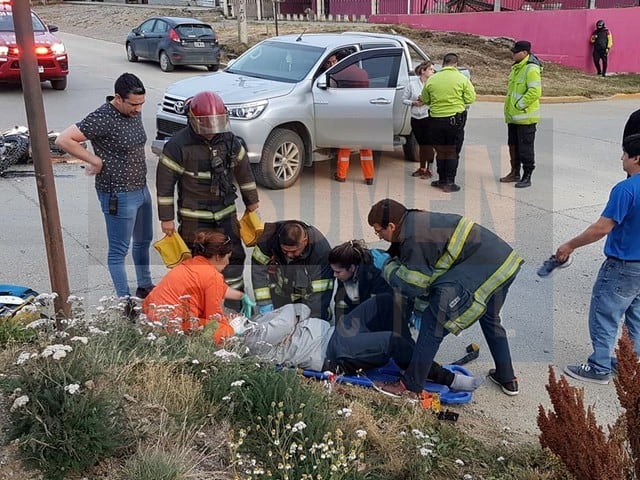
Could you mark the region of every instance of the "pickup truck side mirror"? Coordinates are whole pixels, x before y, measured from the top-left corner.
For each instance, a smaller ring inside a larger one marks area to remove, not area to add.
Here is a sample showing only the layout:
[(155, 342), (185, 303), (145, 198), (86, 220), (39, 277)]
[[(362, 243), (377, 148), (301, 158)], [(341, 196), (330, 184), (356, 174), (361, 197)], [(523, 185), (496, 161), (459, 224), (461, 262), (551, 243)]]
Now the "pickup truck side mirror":
[(328, 87), (327, 75), (325, 74), (324, 74), (319, 77), (318, 77), (316, 82), (316, 86), (320, 89), (326, 90)]

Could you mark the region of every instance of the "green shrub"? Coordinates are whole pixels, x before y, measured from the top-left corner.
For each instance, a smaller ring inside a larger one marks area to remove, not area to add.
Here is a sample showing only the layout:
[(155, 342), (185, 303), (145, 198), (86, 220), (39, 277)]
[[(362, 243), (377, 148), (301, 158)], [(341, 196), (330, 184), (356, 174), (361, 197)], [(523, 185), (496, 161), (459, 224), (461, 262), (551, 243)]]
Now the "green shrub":
[(20, 386), (20, 397), (16, 398), (11, 409), (13, 420), (10, 437), (17, 439), (27, 461), (33, 462), (52, 479), (63, 478), (67, 472), (81, 472), (125, 445), (127, 438), (120, 407), (107, 390), (96, 389), (99, 370), (92, 357), (85, 355), (81, 347), (59, 344), (46, 347), (40, 354), (21, 355), (16, 373)]

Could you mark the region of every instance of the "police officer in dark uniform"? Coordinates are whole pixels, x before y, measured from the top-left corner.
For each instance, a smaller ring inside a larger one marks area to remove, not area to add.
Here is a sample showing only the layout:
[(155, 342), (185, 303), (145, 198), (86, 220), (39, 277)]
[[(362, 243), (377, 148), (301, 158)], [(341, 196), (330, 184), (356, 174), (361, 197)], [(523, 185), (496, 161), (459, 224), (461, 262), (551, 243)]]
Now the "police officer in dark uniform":
[[(175, 231), (174, 191), (177, 183), (178, 190), (177, 213), (179, 224), (178, 231), (190, 248), (193, 244), (195, 232), (200, 228), (218, 229), (226, 233), (232, 246), (232, 252), (229, 264), (223, 271), (226, 283), (231, 287), (240, 290), (244, 289), (243, 273), (245, 254), (239, 235), (239, 225), (235, 204), (238, 188), (248, 211), (256, 210), (259, 204), (256, 183), (251, 169), (243, 140), (230, 132), (228, 113), (222, 99), (214, 92), (204, 91), (187, 100), (188, 126), (176, 133), (165, 145), (157, 167), (156, 184), (159, 217), (163, 234), (170, 235)], [(239, 310), (240, 304), (227, 302), (227, 306)]]

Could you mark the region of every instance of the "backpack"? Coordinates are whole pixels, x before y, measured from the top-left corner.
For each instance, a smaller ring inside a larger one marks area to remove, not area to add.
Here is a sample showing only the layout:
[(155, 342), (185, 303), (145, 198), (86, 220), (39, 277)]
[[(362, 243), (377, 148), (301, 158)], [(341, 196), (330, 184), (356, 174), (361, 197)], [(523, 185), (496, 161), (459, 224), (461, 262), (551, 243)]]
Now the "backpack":
[(38, 296), (37, 292), (28, 287), (8, 284), (0, 284), (0, 317), (6, 316), (10, 318), (22, 308)]

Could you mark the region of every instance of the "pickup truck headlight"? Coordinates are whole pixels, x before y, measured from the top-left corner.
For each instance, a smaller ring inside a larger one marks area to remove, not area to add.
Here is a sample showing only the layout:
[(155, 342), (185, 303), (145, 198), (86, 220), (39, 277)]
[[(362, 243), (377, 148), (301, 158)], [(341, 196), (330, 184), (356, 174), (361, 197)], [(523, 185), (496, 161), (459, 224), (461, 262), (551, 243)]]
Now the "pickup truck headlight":
[(252, 103), (237, 105), (227, 105), (228, 113), (231, 118), (246, 120), (250, 120), (258, 117), (264, 110), (268, 104), (268, 100), (261, 101)]
[(63, 44), (61, 43), (55, 43), (50, 46), (52, 52), (57, 55), (62, 54), (65, 52), (65, 48)]

